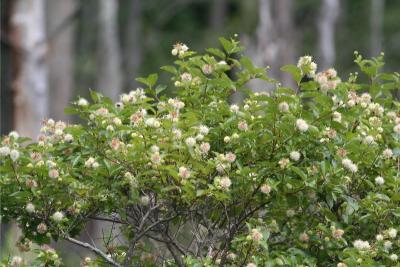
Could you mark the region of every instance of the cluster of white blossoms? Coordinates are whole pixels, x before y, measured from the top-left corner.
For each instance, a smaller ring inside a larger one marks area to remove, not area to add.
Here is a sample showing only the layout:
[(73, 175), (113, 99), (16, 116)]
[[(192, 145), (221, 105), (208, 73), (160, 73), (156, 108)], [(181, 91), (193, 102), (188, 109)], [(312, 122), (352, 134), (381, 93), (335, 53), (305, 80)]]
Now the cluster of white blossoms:
[(78, 106), (85, 107), (89, 105), (89, 103), (86, 99), (81, 97), (81, 99), (80, 97), (76, 103)]
[(307, 56), (307, 55), (299, 58), (297, 65), (297, 67), (301, 69), (302, 73), (302, 75), (307, 75), (311, 77), (314, 77), (317, 69), (317, 65), (313, 60), (312, 56)]
[(348, 170), (353, 173), (355, 173), (359, 170), (358, 169), (357, 165), (353, 163), (350, 159), (346, 158), (345, 157), (342, 161), (342, 165)]
[(267, 194), (269, 194), (271, 192), (272, 188), (271, 186), (267, 184), (262, 184), (264, 185), (261, 185), (260, 189), (262, 193)]
[[(142, 100), (146, 98), (146, 95), (143, 88), (138, 88), (135, 90), (130, 91), (128, 94), (122, 94), (120, 97), (120, 101), (124, 104), (132, 103), (133, 104), (137, 103), (140, 100)], [(122, 108), (121, 103), (119, 107)]]
[(371, 247), (368, 241), (359, 240), (355, 240), (353, 243), (353, 245), (356, 249), (361, 250), (369, 250)]
[(85, 162), (85, 167), (92, 168), (96, 169), (97, 168), (99, 167), (99, 163), (92, 157), (89, 157)]
[(173, 47), (172, 51), (171, 52), (172, 55), (177, 56), (175, 55), (183, 56), (189, 49), (187, 45), (182, 43), (176, 43)]
[(284, 113), (289, 111), (289, 104), (286, 102), (282, 102), (278, 104), (278, 108), (280, 112)]
[(34, 204), (30, 203), (28, 203), (25, 208), (25, 210), (29, 213), (33, 213), (35, 212), (35, 208)]
[(144, 122), (146, 126), (155, 128), (159, 128), (161, 126), (161, 122), (155, 118), (151, 117), (146, 119), (145, 120)]
[(301, 119), (297, 119), (296, 121), (296, 125), (297, 129), (301, 132), (306, 132), (309, 128), (309, 126), (305, 120)]
[(56, 222), (57, 222), (57, 223), (62, 221), (64, 217), (64, 214), (61, 212), (58, 211), (56, 212), (52, 215), (52, 219)]
[(375, 179), (375, 183), (378, 185), (383, 185), (385, 181), (383, 177), (379, 176), (378, 175)]
[(190, 178), (191, 174), (191, 171), (187, 168), (183, 166), (179, 167), (179, 176), (184, 179), (186, 179)]
[(257, 242), (261, 241), (263, 237), (263, 234), (257, 229), (255, 228), (251, 230), (250, 238), (254, 241)]
[(242, 131), (248, 131), (248, 125), (246, 121), (240, 121), (238, 124), (238, 129)]
[(57, 169), (53, 168), (54, 169), (50, 169), (48, 173), (48, 175), (51, 179), (55, 179), (59, 177), (59, 171)]
[(290, 151), (290, 159), (294, 161), (298, 161), (299, 160), (301, 156), (300, 152), (296, 151), (292, 151), (291, 153)]
[(319, 85), (322, 92), (326, 93), (327, 91), (335, 89), (337, 86), (341, 81), (339, 77), (337, 77), (337, 73), (335, 69), (331, 68), (327, 70), (326, 71), (317, 73), (315, 77), (315, 81), (318, 82)]
[(220, 189), (227, 190), (229, 189), (232, 184), (232, 183), (231, 179), (227, 176), (226, 175), (221, 177), (220, 176), (216, 176), (214, 179), (214, 183), (215, 187)]

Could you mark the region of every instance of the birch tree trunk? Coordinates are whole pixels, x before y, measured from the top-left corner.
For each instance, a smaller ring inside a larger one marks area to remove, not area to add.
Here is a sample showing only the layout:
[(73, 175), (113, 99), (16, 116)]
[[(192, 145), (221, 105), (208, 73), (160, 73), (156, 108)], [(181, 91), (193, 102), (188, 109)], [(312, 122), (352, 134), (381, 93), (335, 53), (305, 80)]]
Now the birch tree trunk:
[(124, 63), (125, 82), (127, 90), (132, 90), (138, 85), (135, 79), (138, 75), (140, 66), (142, 59), (142, 30), (141, 7), (141, 0), (129, 0), (128, 6), (129, 10), (129, 16), (125, 31), (124, 50)]
[(384, 12), (385, 0), (371, 0), (371, 4), (370, 27), (371, 32), (370, 37), (370, 55), (373, 56), (377, 56), (381, 51), (382, 53), (383, 43), (383, 39), (382, 32), (383, 26)]
[(98, 60), (98, 87), (95, 89), (114, 100), (117, 100), (119, 95), (121, 92), (122, 80), (120, 45), (119, 43), (117, 21), (118, 1), (114, 0), (99, 0), (99, 37)]
[(76, 11), (76, 0), (52, 0), (47, 2), (47, 31), (50, 38), (49, 41), (48, 62), (49, 70), (49, 96), (50, 100), (49, 109), (49, 113), (51, 117), (57, 120), (65, 120), (68, 118), (64, 113), (64, 108), (69, 105), (69, 102), (72, 96), (74, 79), (73, 69), (74, 59), (73, 53), (74, 49), (74, 34), (75, 28), (73, 18), (74, 14)]
[(15, 129), (23, 136), (35, 138), (38, 133), (41, 126), (41, 121), (48, 116), (48, 71), (46, 63), (46, 54), (47, 50), (46, 43), (45, 12), (45, 0), (16, 0), (13, 14), (11, 19), (12, 35), (12, 42), (18, 52), (16, 59), (19, 65), (18, 71), (15, 75), (13, 86), (14, 91)]
[[(292, 86), (295, 85), (290, 76), (280, 71), (280, 66), (287, 64), (293, 64), (295, 57), (295, 47), (296, 39), (295, 28), (292, 19), (292, 0), (281, 0), (277, 1), (265, 0), (259, 0), (259, 20), (256, 37), (257, 35), (256, 47), (253, 53), (253, 57), (257, 65), (261, 67), (270, 66), (269, 75), (274, 78), (281, 80), (285, 86)], [(256, 91), (263, 90), (272, 88), (265, 88), (265, 84), (257, 83), (252, 84), (254, 85)]]
[(326, 69), (330, 67), (334, 64), (336, 55), (335, 44), (335, 25), (337, 21), (339, 14), (340, 5), (339, 0), (323, 0), (322, 5), (320, 11), (318, 27), (319, 33), (319, 49), (320, 59), (319, 64), (322, 69)]

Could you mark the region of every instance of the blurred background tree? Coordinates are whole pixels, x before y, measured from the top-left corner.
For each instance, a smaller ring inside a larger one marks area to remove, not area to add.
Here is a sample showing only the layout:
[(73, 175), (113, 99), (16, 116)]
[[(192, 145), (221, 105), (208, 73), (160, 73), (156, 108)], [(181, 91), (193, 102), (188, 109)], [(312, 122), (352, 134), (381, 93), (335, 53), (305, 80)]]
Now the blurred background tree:
[[(291, 85), (290, 77), (279, 71), (280, 66), (295, 62), (296, 58), (305, 54), (314, 55), (321, 69), (333, 66), (345, 72), (340, 74), (345, 79), (349, 72), (356, 71), (352, 59), (355, 50), (369, 56), (376, 56), (383, 50), (386, 55), (386, 71), (398, 71), (400, 60), (400, 2), (395, 0), (213, 0), (84, 0), (1, 0), (1, 125), (1, 134), (5, 134), (14, 129), (34, 139), (38, 133), (41, 119), (49, 117), (70, 121), (75, 120), (62, 114), (64, 108), (76, 95), (87, 96), (90, 89), (98, 90), (116, 100), (119, 93), (137, 88), (135, 77), (157, 71), (159, 66), (170, 63), (173, 59), (170, 53), (172, 45), (177, 42), (183, 42), (195, 50), (217, 45), (216, 37), (237, 34), (248, 48), (247, 52), (259, 66), (271, 66), (270, 75), (281, 80), (287, 85)], [(2, 225), (0, 245), (4, 249), (6, 228)], [(266, 90), (265, 85), (254, 84), (255, 90)]]

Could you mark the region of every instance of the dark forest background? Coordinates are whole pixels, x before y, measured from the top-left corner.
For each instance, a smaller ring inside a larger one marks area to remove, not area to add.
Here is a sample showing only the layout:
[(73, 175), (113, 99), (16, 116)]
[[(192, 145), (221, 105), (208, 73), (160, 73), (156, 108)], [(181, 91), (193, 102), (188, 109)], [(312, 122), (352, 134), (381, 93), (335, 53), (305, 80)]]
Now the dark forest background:
[[(246, 52), (260, 66), (271, 66), (270, 75), (290, 85), (291, 80), (278, 70), (283, 64), (295, 64), (298, 57), (307, 54), (313, 55), (320, 71), (333, 65), (344, 80), (349, 73), (356, 71), (353, 54), (355, 50), (366, 56), (376, 56), (385, 51), (385, 71), (400, 71), (400, 1), (396, 0), (81, 0), (1, 0), (1, 88), (0, 92), (1, 134), (5, 134), (14, 129), (23, 135), (35, 138), (40, 127), (40, 121), (45, 118), (74, 121), (63, 113), (64, 108), (79, 95), (87, 98), (90, 89), (97, 90), (117, 100), (119, 93), (137, 88), (135, 77), (159, 71), (159, 67), (171, 63), (174, 59), (171, 53), (172, 45), (177, 42), (186, 43), (191, 49), (202, 50), (211, 46), (218, 46), (217, 37), (222, 36), (229, 37), (236, 33), (247, 48)], [(10, 226), (3, 225), (1, 233), (1, 251), (11, 251), (16, 234), (11, 233)], [(161, 76), (161, 81), (167, 81), (165, 76)]]

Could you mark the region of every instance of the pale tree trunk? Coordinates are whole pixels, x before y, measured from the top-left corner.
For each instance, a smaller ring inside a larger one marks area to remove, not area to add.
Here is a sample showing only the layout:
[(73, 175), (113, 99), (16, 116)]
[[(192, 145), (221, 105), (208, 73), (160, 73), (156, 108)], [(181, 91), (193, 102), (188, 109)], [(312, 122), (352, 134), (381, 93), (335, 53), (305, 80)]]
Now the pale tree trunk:
[(141, 7), (141, 0), (129, 0), (128, 7), (130, 12), (129, 13), (128, 23), (127, 23), (124, 36), (124, 60), (126, 87), (130, 90), (134, 89), (137, 85), (135, 79), (138, 75), (142, 58), (142, 30)]
[(59, 120), (65, 120), (68, 118), (64, 113), (64, 108), (68, 105), (73, 93), (73, 85), (74, 77), (73, 73), (74, 55), (74, 33), (75, 27), (73, 18), (76, 11), (76, 0), (52, 0), (47, 2), (47, 30), (49, 37), (49, 50), (48, 55), (49, 77), (49, 96), (50, 100), (49, 105), (49, 113), (52, 118)]
[(227, 0), (213, 0), (211, 6), (211, 10), (209, 18), (209, 26), (212, 31), (217, 33), (218, 34), (222, 34), (222, 30), (223, 30), (227, 15), (227, 12), (228, 4)]
[(294, 86), (294, 82), (292, 76), (288, 73), (280, 71), (281, 66), (289, 64), (293, 64), (295, 61), (295, 42), (296, 38), (295, 33), (293, 18), (293, 0), (280, 0), (275, 2), (276, 5), (274, 14), (276, 15), (275, 21), (277, 21), (278, 33), (279, 61), (275, 63), (274, 69), (278, 69), (279, 70), (282, 83), (286, 86)]
[(330, 67), (334, 64), (336, 55), (335, 44), (335, 26), (337, 22), (339, 14), (340, 5), (339, 0), (323, 0), (320, 10), (319, 21), (318, 25), (319, 35), (319, 49), (320, 59), (319, 64), (322, 70)]
[(48, 116), (48, 71), (46, 63), (46, 54), (47, 50), (46, 43), (45, 12), (45, 0), (16, 0), (13, 14), (11, 19), (12, 35), (12, 41), (18, 52), (18, 59), (19, 69), (15, 76), (13, 84), (15, 97), (14, 102), (14, 106), (15, 114), (14, 118), (15, 122), (15, 128), (21, 135), (35, 138), (39, 132), (41, 125), (41, 121)]
[(99, 43), (98, 54), (98, 85), (97, 90), (114, 100), (117, 100), (121, 90), (122, 83), (121, 60), (118, 32), (117, 19), (118, 1), (114, 0), (99, 0), (99, 38), (98, 45)]
[[(268, 66), (270, 67), (269, 76), (279, 80), (286, 86), (293, 86), (294, 82), (290, 76), (280, 71), (280, 67), (286, 64), (293, 64), (295, 60), (295, 44), (296, 42), (295, 29), (292, 18), (292, 12), (293, 0), (281, 0), (277, 1), (265, 0), (259, 0), (259, 23), (257, 29), (257, 37), (256, 46), (252, 53), (256, 64), (261, 67)], [(256, 91), (263, 90), (270, 90), (271, 88), (266, 87), (265, 83), (256, 82), (252, 84)]]
[(370, 26), (371, 30), (370, 39), (370, 55), (373, 56), (377, 56), (381, 51), (382, 53), (383, 44), (382, 46), (383, 41), (382, 30), (383, 26), (384, 12), (385, 0), (371, 0), (371, 5)]
[[(45, 3), (45, 0), (14, 0), (10, 12), (10, 19), (7, 26), (10, 45), (11, 57), (11, 65), (12, 93), (7, 97), (11, 97), (12, 107), (11, 118), (6, 119), (13, 120), (12, 127), (22, 135), (35, 139), (38, 135), (42, 120), (48, 116), (48, 93), (46, 57)], [(4, 236), (17, 239), (20, 233), (15, 224), (11, 223), (7, 225), (1, 225), (0, 239), (4, 239)], [(0, 247), (3, 248), (3, 241), (0, 240)], [(3, 249), (7, 249), (5, 245)]]

